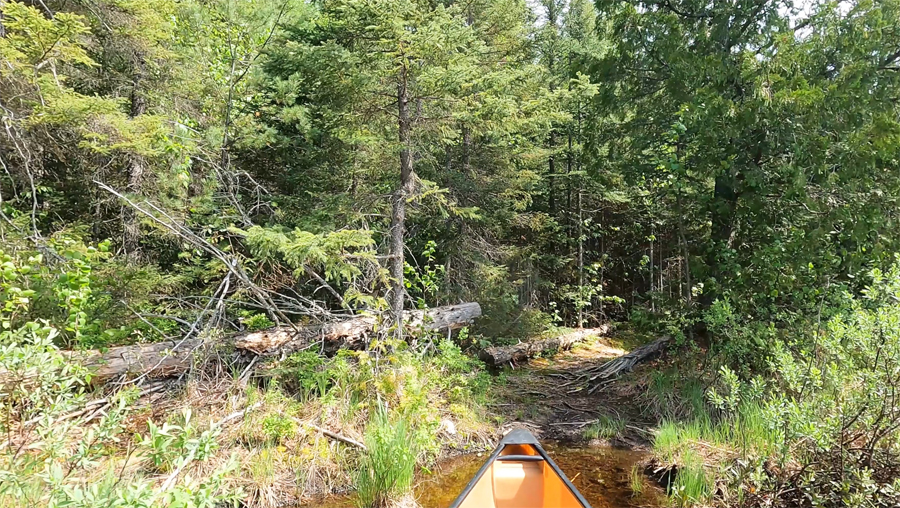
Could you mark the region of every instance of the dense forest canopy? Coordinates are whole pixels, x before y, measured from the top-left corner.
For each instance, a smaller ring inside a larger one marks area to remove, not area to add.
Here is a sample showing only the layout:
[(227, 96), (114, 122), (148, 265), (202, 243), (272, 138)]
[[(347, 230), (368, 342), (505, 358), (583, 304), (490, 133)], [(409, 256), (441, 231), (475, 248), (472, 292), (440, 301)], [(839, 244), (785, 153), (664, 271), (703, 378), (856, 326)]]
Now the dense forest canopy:
[[(378, 316), (377, 336), (418, 351), (417, 339), (402, 326), (403, 312), (478, 301), (484, 315), (456, 341), (462, 349), (508, 344), (563, 327), (592, 327), (615, 320), (671, 336), (678, 355), (700, 355), (689, 374), (738, 385), (770, 379), (770, 390), (786, 397), (777, 414), (811, 417), (822, 400), (838, 400), (831, 424), (844, 436), (857, 421), (876, 430), (865, 440), (865, 469), (875, 472), (874, 449), (897, 450), (894, 358), (900, 351), (895, 297), (900, 231), (900, 0), (637, 0), (0, 0), (0, 299), (7, 372), (49, 354), (57, 368), (67, 364), (52, 351), (95, 349), (335, 321), (355, 316)], [(877, 408), (860, 403), (864, 388), (887, 387)], [(24, 420), (36, 415), (16, 402), (26, 391), (2, 401)], [(713, 415), (725, 414), (728, 399), (712, 397)], [(20, 351), (26, 337), (39, 337), (31, 357)], [(58, 393), (48, 386), (31, 404), (44, 404)], [(839, 446), (821, 437), (816, 453)], [(801, 439), (784, 429), (781, 440)]]

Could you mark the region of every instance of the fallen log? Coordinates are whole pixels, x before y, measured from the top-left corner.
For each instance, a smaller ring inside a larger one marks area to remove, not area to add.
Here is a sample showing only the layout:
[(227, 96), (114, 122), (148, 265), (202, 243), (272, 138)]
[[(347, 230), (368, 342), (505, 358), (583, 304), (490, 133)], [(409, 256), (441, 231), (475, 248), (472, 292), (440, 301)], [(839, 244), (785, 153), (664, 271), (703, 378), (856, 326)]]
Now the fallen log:
[(577, 330), (573, 332), (549, 339), (525, 342), (509, 346), (498, 346), (486, 348), (479, 353), (479, 358), (490, 366), (499, 367), (528, 360), (546, 351), (558, 351), (570, 349), (574, 345), (585, 340), (590, 337), (606, 335), (611, 329), (610, 324), (595, 328)]
[[(91, 380), (92, 384), (101, 384), (113, 378), (143, 376), (150, 378), (163, 378), (181, 374), (189, 369), (197, 356), (206, 354), (205, 347), (213, 345), (231, 347), (264, 356), (288, 354), (316, 345), (326, 354), (332, 354), (340, 349), (363, 349), (368, 343), (367, 336), (373, 332), (378, 323), (374, 316), (361, 316), (340, 322), (303, 326), (298, 326), (296, 330), (288, 326), (276, 327), (260, 331), (235, 335), (218, 341), (208, 341), (198, 338), (149, 344), (113, 347), (103, 351), (69, 352), (71, 359), (82, 364), (93, 372)], [(481, 315), (479, 303), (471, 302), (457, 305), (444, 306), (422, 311), (408, 311), (404, 313), (404, 323), (408, 333), (423, 331), (459, 329)], [(12, 374), (0, 372), (0, 386), (18, 382)]]
[[(329, 355), (340, 349), (361, 349), (366, 346), (368, 334), (373, 331), (378, 322), (374, 316), (361, 316), (339, 322), (303, 327), (296, 331), (288, 327), (283, 327), (244, 335), (233, 340), (235, 347), (263, 355), (290, 353), (303, 349), (317, 342), (321, 343), (323, 351)], [(429, 331), (461, 328), (482, 314), (479, 303), (472, 302), (463, 304), (438, 307), (433, 309), (404, 312), (404, 320), (407, 333), (414, 333), (421, 330)]]

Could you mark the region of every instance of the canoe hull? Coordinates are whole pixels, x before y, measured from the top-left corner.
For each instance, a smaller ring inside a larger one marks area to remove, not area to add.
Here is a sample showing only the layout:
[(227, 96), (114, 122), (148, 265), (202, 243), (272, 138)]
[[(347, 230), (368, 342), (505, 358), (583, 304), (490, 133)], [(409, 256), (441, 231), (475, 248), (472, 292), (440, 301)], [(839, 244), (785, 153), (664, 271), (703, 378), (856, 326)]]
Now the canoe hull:
[(523, 429), (516, 429), (505, 437), (452, 505), (451, 508), (589, 508), (591, 507), (529, 432)]

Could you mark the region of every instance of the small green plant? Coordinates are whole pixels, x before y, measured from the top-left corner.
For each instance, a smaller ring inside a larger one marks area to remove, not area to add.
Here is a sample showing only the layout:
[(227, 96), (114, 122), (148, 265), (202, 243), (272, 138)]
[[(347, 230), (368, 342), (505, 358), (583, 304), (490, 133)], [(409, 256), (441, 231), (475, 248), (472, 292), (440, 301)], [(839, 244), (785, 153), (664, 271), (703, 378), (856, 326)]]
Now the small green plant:
[(264, 314), (254, 313), (240, 319), (246, 330), (251, 332), (254, 331), (263, 330), (274, 326), (275, 324)]
[(435, 263), (435, 253), (438, 245), (432, 240), (428, 240), (422, 253), (425, 263), (417, 268), (405, 262), (404, 271), (404, 283), (409, 293), (416, 298), (416, 306), (421, 309), (428, 308), (429, 300), (433, 303), (439, 291), (445, 275), (445, 265)]
[(191, 422), (192, 414), (189, 408), (182, 413), (180, 424), (171, 424), (167, 421), (160, 427), (148, 420), (148, 435), (139, 437), (139, 444), (147, 448), (145, 455), (152, 469), (158, 471), (169, 471), (177, 467), (181, 458), (187, 456), (197, 460), (204, 460), (212, 454), (218, 447), (217, 437), (220, 433), (219, 429), (210, 429), (198, 434), (197, 430)]
[(280, 414), (269, 414), (262, 421), (262, 431), (268, 441), (274, 444), (281, 444), (287, 438), (296, 432), (296, 424), (289, 418)]
[(408, 493), (411, 489), (417, 457), (412, 431), (408, 422), (402, 417), (391, 419), (384, 408), (378, 408), (373, 414), (365, 436), (366, 452), (360, 464), (360, 468), (357, 478), (357, 491), (360, 508), (381, 508), (388, 506), (390, 502)]
[(633, 464), (630, 474), (630, 487), (633, 495), (638, 496), (642, 494), (643, 490), (643, 473), (641, 467), (637, 464)]
[(289, 393), (295, 393), (304, 401), (325, 396), (333, 385), (335, 373), (331, 368), (332, 362), (326, 363), (326, 359), (314, 352), (308, 351), (302, 351), (289, 356), (276, 370), (278, 385)]

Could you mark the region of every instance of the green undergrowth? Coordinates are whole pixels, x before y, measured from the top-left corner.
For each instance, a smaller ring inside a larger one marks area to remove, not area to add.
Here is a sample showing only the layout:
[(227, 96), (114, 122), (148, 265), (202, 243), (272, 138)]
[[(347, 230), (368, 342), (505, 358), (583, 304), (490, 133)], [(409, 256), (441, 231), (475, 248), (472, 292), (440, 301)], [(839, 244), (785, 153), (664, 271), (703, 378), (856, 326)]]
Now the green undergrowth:
[(670, 466), (666, 487), (675, 505), (808, 506), (819, 508), (858, 506), (870, 508), (894, 507), (900, 504), (900, 415), (893, 393), (900, 381), (900, 265), (888, 271), (871, 271), (871, 284), (859, 295), (832, 295), (821, 322), (799, 319), (780, 329), (742, 321), (726, 303), (714, 302), (706, 318), (712, 334), (738, 337), (747, 344), (762, 344), (753, 334), (781, 337), (763, 358), (753, 358), (754, 364), (766, 364), (762, 373), (757, 366), (750, 370), (741, 358), (750, 348), (737, 347), (715, 350), (712, 358), (686, 345), (679, 360), (680, 372), (704, 362), (720, 365), (693, 376), (679, 376), (676, 368), (664, 368), (647, 376), (644, 400), (647, 411), (660, 420), (652, 448), (658, 462)]
[(707, 413), (701, 414), (689, 420), (664, 420), (659, 427), (653, 440), (653, 451), (658, 460), (675, 467), (675, 472), (665, 486), (676, 505), (685, 506), (708, 503), (716, 489), (716, 478), (726, 472), (737, 457), (747, 460), (764, 460), (774, 456), (783, 448), (783, 436), (766, 417), (766, 410), (756, 403), (743, 404), (732, 414), (714, 417)]
[[(408, 493), (412, 471), (432, 464), (447, 447), (469, 449), (491, 426), (484, 409), (489, 397), (492, 381), (480, 362), (463, 354), (453, 342), (442, 338), (420, 353), (412, 352), (403, 344), (376, 351), (342, 351), (330, 359), (311, 352), (299, 352), (287, 358), (270, 371), (271, 378), (250, 395), (250, 402), (262, 399), (262, 407), (246, 417), (235, 440), (246, 450), (267, 450), (283, 464), (277, 469), (287, 469), (295, 458), (301, 465), (289, 481), (302, 496), (351, 488), (357, 489), (360, 503), (365, 506), (382, 506)], [(325, 438), (316, 428), (330, 429), (365, 445), (365, 451)], [(257, 499), (269, 499), (265, 492), (258, 492)]]
[[(22, 248), (0, 254), (0, 371), (7, 373), (0, 405), (5, 418), (0, 423), (0, 507), (17, 506), (21, 499), (31, 499), (31, 506), (166, 506), (190, 508), (239, 501), (249, 508), (267, 508), (296, 502), (305, 497), (357, 488), (365, 505), (379, 505), (408, 491), (411, 472), (431, 464), (448, 448), (480, 450), (481, 437), (494, 427), (485, 410), (494, 383), (481, 362), (464, 354), (457, 344), (468, 339), (463, 329), (455, 342), (441, 336), (419, 335), (416, 351), (404, 342), (375, 341), (368, 351), (342, 351), (330, 358), (306, 350), (269, 365), (260, 366), (261, 376), (248, 386), (235, 365), (233, 378), (209, 376), (201, 369), (148, 406), (134, 399), (134, 390), (111, 385), (97, 391), (90, 385), (91, 372), (70, 361), (61, 349), (68, 347), (91, 347), (131, 339), (106, 330), (117, 316), (106, 302), (110, 296), (93, 286), (107, 270), (113, 270), (105, 245), (90, 246), (63, 234), (49, 240), (61, 256), (50, 264), (44, 255)], [(270, 325), (259, 314), (247, 313), (242, 320), (249, 329)], [(111, 407), (95, 406), (84, 412), (85, 404), (100, 398), (110, 400)], [(327, 435), (324, 431), (346, 437), (351, 444)], [(124, 335), (140, 334), (139, 328), (129, 328)], [(85, 420), (100, 408), (102, 417)], [(351, 442), (365, 443), (364, 451)]]

